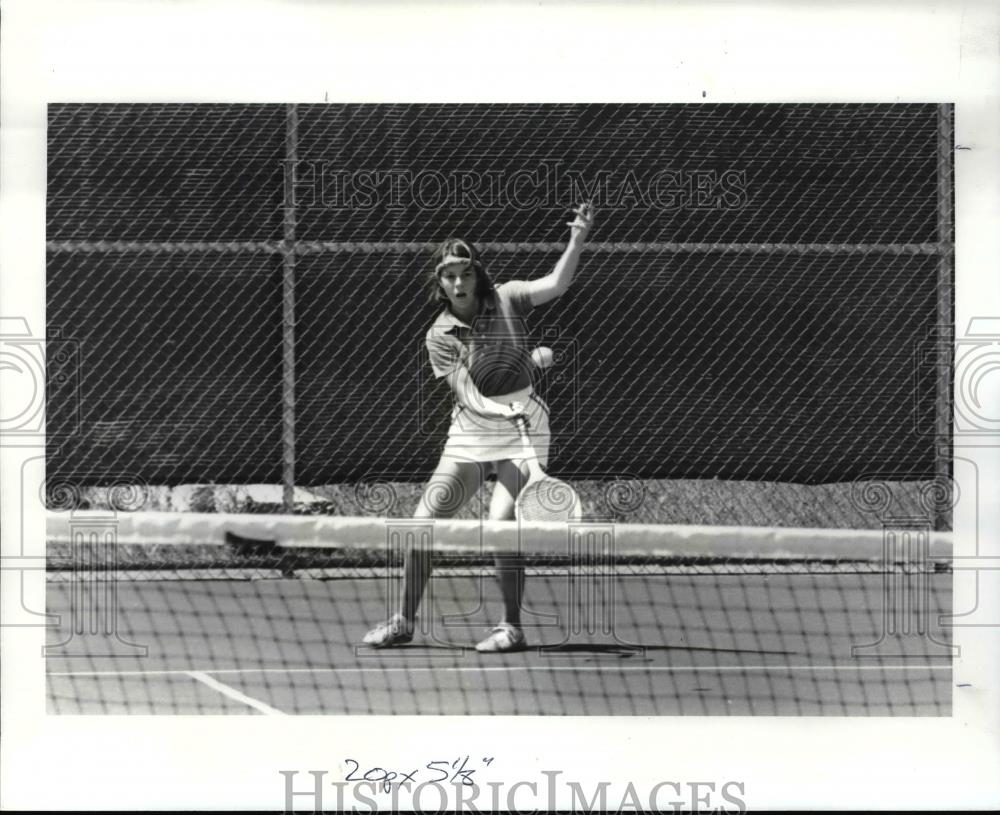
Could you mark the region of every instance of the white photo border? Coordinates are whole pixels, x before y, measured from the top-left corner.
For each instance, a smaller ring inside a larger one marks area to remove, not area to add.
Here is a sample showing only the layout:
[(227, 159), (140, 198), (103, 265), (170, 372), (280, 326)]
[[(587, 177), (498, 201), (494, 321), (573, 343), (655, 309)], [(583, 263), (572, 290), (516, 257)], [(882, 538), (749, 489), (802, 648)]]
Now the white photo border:
[[(493, 4), (374, 2), (130, 2), (123, 0), (9, 0), (3, 6), (0, 165), (0, 305), (4, 316), (24, 316), (33, 327), (45, 325), (45, 234), (46, 104), (52, 102), (715, 102), (955, 102), (956, 140), (969, 149), (956, 152), (956, 329), (959, 335), (973, 317), (1000, 317), (1000, 248), (995, 237), (1000, 211), (998, 11), (995, 4), (955, 2), (588, 3), (534, 2)], [(282, 770), (344, 772), (346, 756), (378, 766), (470, 754), (494, 757), (490, 781), (543, 780), (542, 771), (557, 771), (582, 782), (610, 781), (647, 789), (662, 781), (742, 781), (750, 808), (981, 808), (1000, 804), (997, 682), (1000, 676), (996, 627), (955, 629), (962, 654), (954, 679), (972, 689), (955, 695), (954, 714), (946, 718), (547, 718), (46, 716), (40, 629), (2, 627), (2, 789), (5, 808), (279, 808), (284, 804)], [(980, 466), (980, 495), (1000, 495), (998, 438), (975, 441), (963, 452)], [(998, 555), (997, 505), (984, 502), (979, 520), (980, 554)], [(0, 501), (18, 493), (21, 471), (4, 447)], [(20, 575), (2, 572), (4, 619), (17, 611)], [(43, 574), (24, 572), (26, 596), (36, 609), (44, 607)], [(974, 553), (968, 524), (956, 517), (956, 555)], [(44, 517), (24, 518), (24, 541), (44, 541)], [(995, 582), (979, 603), (1000, 622)], [(968, 586), (956, 579), (956, 608), (969, 599)], [(4, 527), (4, 555), (20, 544)]]

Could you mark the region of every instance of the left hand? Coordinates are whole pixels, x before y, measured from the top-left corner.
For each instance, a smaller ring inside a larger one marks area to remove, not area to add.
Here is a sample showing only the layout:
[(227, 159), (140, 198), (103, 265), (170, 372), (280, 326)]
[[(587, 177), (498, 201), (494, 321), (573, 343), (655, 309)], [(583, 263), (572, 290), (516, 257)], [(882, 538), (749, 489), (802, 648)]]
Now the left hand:
[(576, 217), (573, 221), (567, 223), (571, 231), (571, 240), (585, 240), (593, 225), (595, 216), (595, 210), (593, 206), (590, 202), (585, 202), (573, 210)]

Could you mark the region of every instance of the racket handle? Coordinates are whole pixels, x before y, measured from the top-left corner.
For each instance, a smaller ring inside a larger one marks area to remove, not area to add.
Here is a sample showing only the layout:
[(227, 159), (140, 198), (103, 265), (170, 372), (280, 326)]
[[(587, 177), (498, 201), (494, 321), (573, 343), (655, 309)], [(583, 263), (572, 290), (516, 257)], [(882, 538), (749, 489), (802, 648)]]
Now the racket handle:
[[(514, 416), (510, 419), (518, 429), (518, 430), (527, 434), (528, 427), (527, 418), (522, 414)], [(509, 407), (513, 410), (516, 403), (510, 403)]]
[(520, 415), (512, 418), (512, 420), (520, 435), (524, 452), (531, 459), (537, 461), (537, 455), (535, 452), (528, 433), (527, 423), (524, 417)]

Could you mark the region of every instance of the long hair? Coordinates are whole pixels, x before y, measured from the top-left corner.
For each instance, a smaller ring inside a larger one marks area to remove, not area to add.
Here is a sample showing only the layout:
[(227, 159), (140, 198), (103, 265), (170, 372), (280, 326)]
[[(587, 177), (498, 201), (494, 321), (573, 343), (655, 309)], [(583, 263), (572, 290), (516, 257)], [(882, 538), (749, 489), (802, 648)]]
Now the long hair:
[(449, 238), (441, 243), (433, 253), (427, 279), (430, 301), (435, 305), (448, 302), (448, 298), (442, 289), (440, 283), (441, 270), (446, 260), (468, 260), (476, 276), (475, 295), (481, 300), (494, 290), (494, 285), (473, 244), (457, 238)]

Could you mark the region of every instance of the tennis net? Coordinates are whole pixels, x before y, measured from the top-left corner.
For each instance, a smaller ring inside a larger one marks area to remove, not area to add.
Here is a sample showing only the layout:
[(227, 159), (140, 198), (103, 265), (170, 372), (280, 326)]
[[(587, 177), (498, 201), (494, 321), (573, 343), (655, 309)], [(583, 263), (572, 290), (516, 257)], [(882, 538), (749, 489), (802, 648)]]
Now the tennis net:
[[(49, 513), (47, 535), (47, 693), (50, 713), (228, 714), (829, 715), (949, 715), (951, 708), (951, 645), (941, 618), (951, 612), (951, 538), (917, 525), (882, 531), (628, 525), (592, 519), (569, 525), (334, 517), (74, 511)], [(412, 644), (380, 651), (360, 644), (364, 633), (396, 609), (403, 552), (408, 545), (431, 546), (435, 565)], [(523, 558), (527, 576), (522, 619), (530, 647), (519, 653), (479, 654), (472, 647), (500, 617), (502, 605), (493, 574), (493, 554), (513, 551)]]

